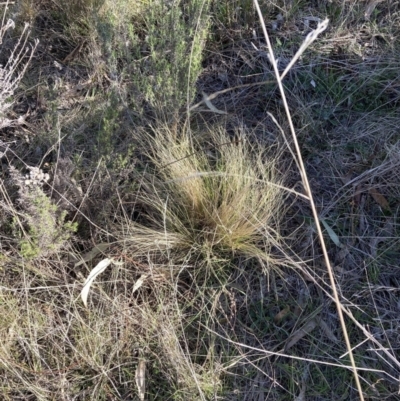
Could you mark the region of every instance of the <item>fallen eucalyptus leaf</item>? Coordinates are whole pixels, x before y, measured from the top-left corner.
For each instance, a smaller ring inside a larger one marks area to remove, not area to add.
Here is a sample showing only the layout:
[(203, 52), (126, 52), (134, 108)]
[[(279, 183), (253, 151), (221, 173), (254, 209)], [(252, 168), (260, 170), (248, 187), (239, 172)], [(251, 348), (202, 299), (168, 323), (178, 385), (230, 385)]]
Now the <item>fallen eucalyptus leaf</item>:
[(335, 336), (331, 330), (326, 322), (322, 319), (320, 319), (319, 324), (321, 328), (327, 337), (333, 342), (337, 343), (338, 341), (337, 337)]
[(391, 212), (391, 209), (389, 203), (385, 197), (375, 188), (370, 188), (368, 191), (369, 193), (375, 201), (376, 202), (378, 203), (380, 207), (386, 211)]
[(289, 336), (289, 337), (284, 348), (285, 352), (293, 346), (300, 340), (312, 331), (317, 325), (317, 323), (315, 319), (311, 319), (311, 320), (306, 323), (306, 324)]
[(85, 282), (83, 286), (83, 288), (81, 292), (81, 298), (86, 308), (87, 306), (87, 299), (89, 291), (90, 288), (95, 278), (100, 274), (111, 264), (111, 260), (107, 258), (108, 259), (104, 259), (97, 264), (95, 268), (93, 268)]
[(329, 236), (336, 246), (341, 247), (342, 247), (342, 245), (339, 239), (339, 238), (333, 230), (327, 223), (324, 219), (320, 219), (321, 222), (324, 226)]

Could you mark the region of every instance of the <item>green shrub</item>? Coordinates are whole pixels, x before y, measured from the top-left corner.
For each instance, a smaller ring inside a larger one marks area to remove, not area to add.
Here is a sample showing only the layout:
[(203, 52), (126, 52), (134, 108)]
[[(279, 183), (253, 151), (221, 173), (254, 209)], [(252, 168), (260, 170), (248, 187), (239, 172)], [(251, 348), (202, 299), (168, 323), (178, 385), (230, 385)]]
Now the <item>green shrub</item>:
[(12, 211), (14, 215), (14, 230), (20, 233), (17, 235), (20, 255), (24, 258), (29, 259), (48, 256), (57, 252), (65, 246), (73, 233), (77, 231), (77, 223), (65, 221), (67, 212), (59, 210), (58, 208), (45, 193), (42, 187), (49, 177), (37, 168), (31, 168), (31, 173), (25, 177), (18, 171), (11, 166), (10, 170), (13, 183), (18, 186), (18, 198), (16, 202), (18, 207)]

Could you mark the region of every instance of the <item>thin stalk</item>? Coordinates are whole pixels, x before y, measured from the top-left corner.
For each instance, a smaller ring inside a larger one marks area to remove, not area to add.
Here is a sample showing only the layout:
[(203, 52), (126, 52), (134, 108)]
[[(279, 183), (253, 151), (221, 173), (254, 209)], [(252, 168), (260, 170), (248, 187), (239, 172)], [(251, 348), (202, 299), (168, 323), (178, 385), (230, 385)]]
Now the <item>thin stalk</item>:
[[(285, 92), (282, 83), (282, 79), (279, 72), (273, 50), (259, 5), (258, 0), (253, 0), (258, 13), (265, 38), (270, 55), (270, 60), (273, 66), (274, 72), (276, 76), (277, 82), (281, 95), (287, 117), (297, 156), (303, 183), (306, 193), (309, 198), (312, 211), (316, 226), (330, 281), (333, 295), (341, 324), (346, 345), (349, 355), (349, 357), (353, 371), (356, 384), (361, 401), (364, 401), (364, 397), (355, 362), (342, 310), (342, 306), (339, 297), (332, 268), (327, 251), (325, 242), (323, 236), (318, 214), (313, 197), (302, 157), (291, 115), (288, 105)], [(306, 45), (302, 48), (305, 49)]]

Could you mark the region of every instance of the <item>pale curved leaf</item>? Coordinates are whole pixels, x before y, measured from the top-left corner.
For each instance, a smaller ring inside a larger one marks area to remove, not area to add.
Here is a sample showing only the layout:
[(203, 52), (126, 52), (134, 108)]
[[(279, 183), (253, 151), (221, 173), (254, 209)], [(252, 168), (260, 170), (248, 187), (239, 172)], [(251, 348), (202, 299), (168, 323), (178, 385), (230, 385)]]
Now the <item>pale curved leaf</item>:
[(208, 108), (212, 111), (218, 114), (228, 114), (227, 112), (217, 109), (211, 102), (209, 96), (204, 92), (202, 92), (203, 96), (203, 99)]
[(96, 267), (92, 269), (83, 286), (83, 288), (81, 292), (81, 298), (86, 308), (87, 306), (87, 299), (90, 288), (92, 284), (96, 277), (100, 274), (111, 264), (111, 260), (107, 258), (108, 259), (104, 259), (97, 264)]
[(312, 319), (295, 332), (291, 334), (287, 340), (286, 344), (284, 348), (285, 352), (295, 345), (297, 342), (307, 335), (313, 331), (316, 326), (317, 328), (317, 323), (315, 319)]
[(342, 247), (342, 245), (337, 235), (333, 230), (327, 223), (324, 219), (320, 219), (321, 222), (325, 228), (329, 236), (336, 246), (341, 247)]
[(132, 290), (132, 293), (136, 292), (143, 284), (145, 280), (148, 276), (148, 274), (143, 274), (136, 282)]

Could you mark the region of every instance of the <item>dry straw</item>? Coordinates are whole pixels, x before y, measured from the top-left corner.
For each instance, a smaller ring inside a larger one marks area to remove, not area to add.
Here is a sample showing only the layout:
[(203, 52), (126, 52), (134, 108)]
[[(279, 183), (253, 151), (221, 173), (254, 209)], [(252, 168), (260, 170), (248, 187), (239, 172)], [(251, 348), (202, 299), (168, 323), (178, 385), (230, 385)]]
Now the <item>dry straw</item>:
[(291, 62), (282, 74), (279, 73), (277, 64), (269, 37), (258, 2), (258, 0), (254, 0), (257, 11), (270, 54), (270, 58), (275, 74), (289, 124), (297, 156), (297, 162), (299, 166), (303, 184), (306, 193), (309, 199), (321, 246), (329, 276), (333, 295), (337, 308), (349, 357), (353, 371), (360, 399), (362, 401), (364, 400), (363, 393), (354, 358), (346, 325), (343, 314), (343, 307), (340, 301), (332, 268), (324, 239), (318, 214), (313, 197), (302, 157), (291, 115), (288, 105), (285, 92), (282, 81), (289, 69), (296, 61), (309, 45), (316, 39), (318, 35), (326, 29), (329, 20), (319, 23), (317, 29), (309, 34)]
[(262, 146), (256, 143), (250, 143), (249, 138), (243, 136), (233, 143), (222, 128), (209, 128), (197, 137), (183, 133), (178, 136), (166, 128), (158, 128), (149, 138), (146, 146), (150, 149), (148, 154), (154, 169), (142, 178), (138, 199), (138, 203), (145, 212), (147, 224), (132, 223), (124, 236), (133, 252), (145, 254), (153, 253), (161, 254), (165, 252), (177, 259), (186, 258), (188, 253), (195, 255), (198, 261), (201, 254), (204, 260), (209, 260), (212, 255), (229, 258), (233, 255), (243, 255), (249, 258), (257, 258), (266, 265), (275, 263), (269, 251), (272, 246), (278, 246), (279, 236), (273, 227), (276, 227), (276, 210), (281, 207), (284, 192), (283, 179), (277, 173), (275, 165), (276, 159), (268, 157)]

